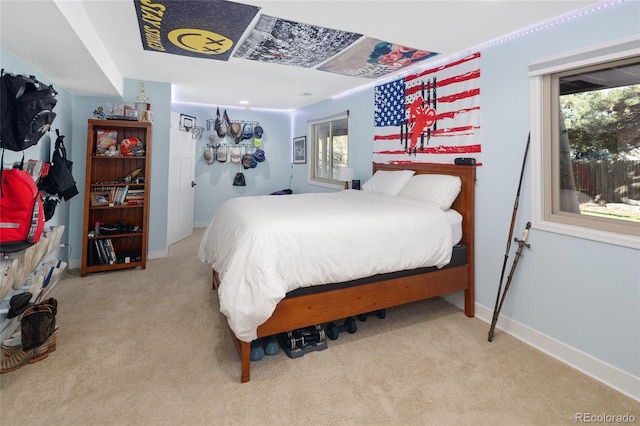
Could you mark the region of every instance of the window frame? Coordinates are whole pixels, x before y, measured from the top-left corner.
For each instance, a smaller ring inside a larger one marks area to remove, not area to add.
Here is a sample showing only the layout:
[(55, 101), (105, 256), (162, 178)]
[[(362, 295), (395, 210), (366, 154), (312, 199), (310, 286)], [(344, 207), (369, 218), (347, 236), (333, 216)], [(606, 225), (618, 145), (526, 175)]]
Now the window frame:
[[(350, 130), (350, 115), (348, 110), (329, 115), (309, 120), (307, 122), (308, 127), (309, 143), (308, 149), (310, 154), (308, 160), (309, 167), (308, 170), (308, 184), (336, 189), (344, 189), (344, 182), (336, 179), (329, 179), (315, 176), (315, 170), (318, 162), (317, 142), (315, 129), (317, 125), (330, 124), (331, 122), (347, 119), (347, 157), (349, 158), (351, 141), (349, 136)], [(347, 165), (351, 162), (348, 158)]]
[(552, 76), (566, 72), (582, 70), (588, 67), (608, 64), (640, 56), (639, 37), (631, 37), (621, 40), (544, 59), (531, 64), (529, 68), (531, 105), (531, 163), (530, 167), (532, 179), (532, 227), (547, 231), (631, 248), (640, 249), (640, 228), (636, 222), (629, 222), (553, 210), (553, 205), (559, 206), (559, 191), (553, 188), (560, 188), (557, 168), (558, 132), (554, 125), (558, 123), (553, 114), (558, 114), (557, 93), (551, 85)]

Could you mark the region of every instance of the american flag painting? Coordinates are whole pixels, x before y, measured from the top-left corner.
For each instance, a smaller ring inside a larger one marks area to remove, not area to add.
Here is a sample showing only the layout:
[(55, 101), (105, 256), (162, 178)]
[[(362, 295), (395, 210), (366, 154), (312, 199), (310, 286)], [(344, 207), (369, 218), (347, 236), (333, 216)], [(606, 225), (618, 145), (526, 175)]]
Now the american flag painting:
[(405, 163), (409, 162), (430, 163), (453, 163), (456, 157), (475, 158), (477, 165), (481, 163), (479, 87), (480, 69), (480, 53), (476, 53), (450, 63), (417, 72), (400, 79), (375, 87), (373, 162), (386, 163)]

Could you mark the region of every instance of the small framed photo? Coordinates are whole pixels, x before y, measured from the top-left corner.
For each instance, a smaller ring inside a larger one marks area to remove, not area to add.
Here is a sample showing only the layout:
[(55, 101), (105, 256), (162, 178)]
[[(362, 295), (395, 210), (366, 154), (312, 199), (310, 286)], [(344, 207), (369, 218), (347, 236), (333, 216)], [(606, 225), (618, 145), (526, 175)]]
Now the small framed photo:
[(131, 119), (133, 119), (137, 120), (138, 118), (138, 110), (128, 109), (125, 111), (125, 117)]
[(293, 164), (302, 164), (306, 163), (306, 136), (300, 136), (302, 137), (297, 137), (293, 139)]
[(180, 114), (179, 129), (179, 130), (188, 132), (196, 126), (196, 117), (191, 116), (183, 114)]
[(110, 201), (110, 192), (108, 191), (101, 192), (103, 191), (99, 192), (92, 192), (91, 195), (91, 201), (90, 199), (91, 206), (105, 206), (109, 205)]

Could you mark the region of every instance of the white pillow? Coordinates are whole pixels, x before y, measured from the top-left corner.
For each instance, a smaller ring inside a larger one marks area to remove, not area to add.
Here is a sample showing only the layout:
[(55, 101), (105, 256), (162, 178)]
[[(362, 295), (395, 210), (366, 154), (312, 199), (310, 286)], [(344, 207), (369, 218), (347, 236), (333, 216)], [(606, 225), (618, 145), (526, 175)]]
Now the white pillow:
[(379, 170), (368, 180), (363, 184), (362, 189), (367, 192), (379, 193), (394, 196), (402, 189), (415, 173), (413, 170)]
[(441, 210), (445, 210), (449, 209), (461, 190), (461, 179), (457, 176), (433, 174), (422, 174), (413, 176), (396, 196), (413, 199), (438, 206)]

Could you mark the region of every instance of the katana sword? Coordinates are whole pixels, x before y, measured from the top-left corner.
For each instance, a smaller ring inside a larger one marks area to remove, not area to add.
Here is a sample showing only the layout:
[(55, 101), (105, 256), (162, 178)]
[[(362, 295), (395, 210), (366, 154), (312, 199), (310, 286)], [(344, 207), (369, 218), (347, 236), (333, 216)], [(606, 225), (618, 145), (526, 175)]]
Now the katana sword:
[(530, 248), (530, 244), (526, 243), (531, 223), (527, 222), (526, 226), (521, 239), (514, 238), (514, 241), (518, 243), (518, 248), (516, 252), (510, 272), (499, 304), (494, 311), (491, 325), (488, 336), (488, 341), (491, 342), (494, 336), (495, 327), (507, 293), (512, 281), (514, 273), (524, 248)]

